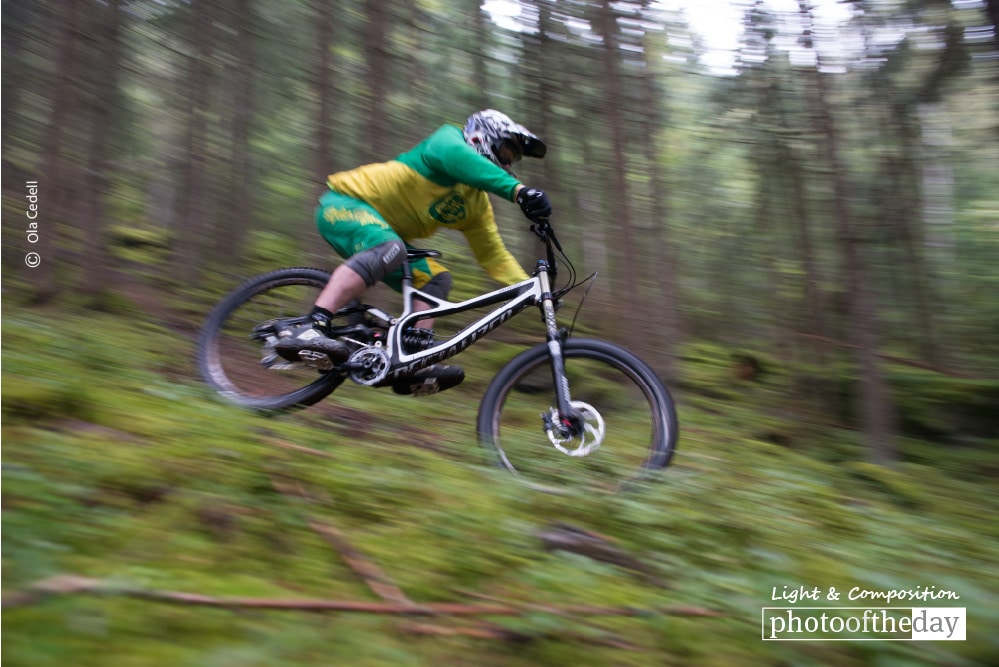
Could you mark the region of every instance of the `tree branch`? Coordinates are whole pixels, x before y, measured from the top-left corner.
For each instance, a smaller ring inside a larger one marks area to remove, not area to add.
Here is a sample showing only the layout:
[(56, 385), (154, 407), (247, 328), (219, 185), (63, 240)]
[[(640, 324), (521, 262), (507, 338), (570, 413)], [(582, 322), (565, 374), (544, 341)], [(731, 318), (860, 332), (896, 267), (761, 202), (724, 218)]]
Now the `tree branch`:
[[(402, 590), (396, 586), (384, 572), (351, 544), (340, 530), (331, 524), (321, 522), (306, 515), (309, 526), (325, 539), (340, 555), (343, 560), (379, 598), (388, 603), (412, 606), (414, 604)], [(274, 488), (283, 494), (299, 497), (310, 501), (314, 500), (299, 483), (292, 484), (279, 481), (272, 476), (271, 481)]]
[(409, 616), (519, 616), (525, 613), (544, 613), (559, 616), (653, 617), (657, 616), (725, 617), (725, 613), (705, 608), (682, 606), (655, 608), (607, 607), (583, 605), (523, 605), (507, 603), (477, 604), (454, 602), (420, 604), (411, 602), (407, 604), (317, 599), (250, 598), (244, 597), (216, 597), (193, 593), (128, 587), (104, 580), (72, 575), (61, 575), (39, 581), (20, 591), (3, 594), (3, 608), (22, 607), (53, 595), (86, 594), (128, 597), (156, 602), (230, 609), (261, 609), (329, 613), (341, 612)]

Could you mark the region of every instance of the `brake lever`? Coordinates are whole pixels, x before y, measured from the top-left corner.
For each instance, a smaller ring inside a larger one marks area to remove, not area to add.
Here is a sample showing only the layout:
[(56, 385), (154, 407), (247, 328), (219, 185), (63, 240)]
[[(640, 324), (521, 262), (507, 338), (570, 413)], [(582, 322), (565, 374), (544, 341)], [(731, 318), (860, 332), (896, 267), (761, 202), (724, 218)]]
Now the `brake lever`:
[(530, 218), (531, 224), (530, 230), (536, 234), (540, 240), (544, 241), (546, 238), (551, 237), (553, 242), (557, 244), (557, 242), (554, 237), (554, 233), (549, 220), (546, 218)]

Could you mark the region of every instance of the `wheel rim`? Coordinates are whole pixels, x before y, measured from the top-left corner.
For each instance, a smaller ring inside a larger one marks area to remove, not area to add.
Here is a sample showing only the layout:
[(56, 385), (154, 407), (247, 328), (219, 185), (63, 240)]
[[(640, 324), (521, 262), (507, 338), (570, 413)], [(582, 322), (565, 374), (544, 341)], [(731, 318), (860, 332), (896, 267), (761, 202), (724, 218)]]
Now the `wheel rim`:
[(265, 367), (261, 362), (265, 355), (264, 343), (254, 339), (254, 328), (271, 319), (298, 317), (310, 311), (323, 284), (303, 278), (292, 278), (265, 285), (225, 313), (220, 323), (204, 344), (203, 363), (206, 379), (225, 397), (235, 402), (256, 407), (267, 407), (315, 385), (330, 382), (331, 378), (303, 365), (281, 370)]

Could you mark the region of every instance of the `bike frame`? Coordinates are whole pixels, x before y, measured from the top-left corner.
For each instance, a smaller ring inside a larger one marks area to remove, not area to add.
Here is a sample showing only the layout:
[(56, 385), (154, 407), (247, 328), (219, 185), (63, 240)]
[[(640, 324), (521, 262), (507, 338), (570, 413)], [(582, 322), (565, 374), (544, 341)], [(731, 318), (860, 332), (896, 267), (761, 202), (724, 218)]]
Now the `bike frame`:
[[(555, 315), (555, 301), (551, 288), (549, 261), (538, 260), (535, 274), (527, 280), (460, 302), (451, 302), (433, 297), (414, 288), (410, 262), (421, 257), (441, 256), (437, 251), (417, 250), (409, 253), (403, 267), (404, 274), (402, 282), (403, 312), (399, 318), (393, 318), (376, 308), (367, 308), (368, 313), (383, 320), (389, 325), (386, 346), (390, 361), (389, 378), (398, 378), (456, 355), (531, 305), (539, 305), (545, 325), (547, 343), (551, 357), (553, 378), (557, 393), (557, 405), (562, 421), (561, 428), (573, 430), (578, 423), (578, 412), (572, 407), (568, 381), (565, 374), (561, 337)], [(440, 343), (414, 353), (404, 352), (402, 344), (402, 333), (421, 320), (458, 314), (498, 303), (502, 304)], [(430, 309), (416, 310), (414, 306), (417, 298), (431, 305)]]

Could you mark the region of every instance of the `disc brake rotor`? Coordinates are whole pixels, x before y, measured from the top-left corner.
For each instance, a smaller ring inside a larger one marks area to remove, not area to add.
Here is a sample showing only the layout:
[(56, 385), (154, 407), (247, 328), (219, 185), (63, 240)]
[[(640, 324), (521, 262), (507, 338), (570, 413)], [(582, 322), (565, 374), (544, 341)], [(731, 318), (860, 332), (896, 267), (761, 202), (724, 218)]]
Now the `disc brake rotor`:
[[(569, 456), (578, 457), (588, 455), (600, 447), (604, 439), (606, 431), (604, 419), (594, 407), (582, 401), (572, 401), (571, 405), (579, 414), (581, 421), (582, 432), (575, 436), (566, 436), (560, 433), (554, 428), (547, 428), (546, 432), (553, 446), (559, 451)], [(550, 412), (551, 423), (557, 424), (559, 420), (557, 411), (554, 407)]]

